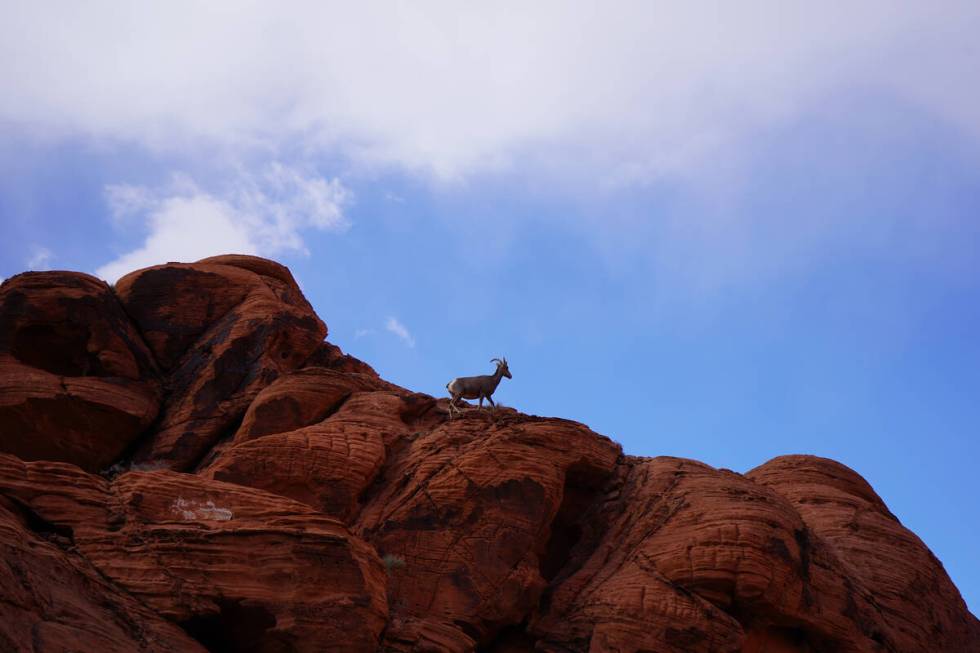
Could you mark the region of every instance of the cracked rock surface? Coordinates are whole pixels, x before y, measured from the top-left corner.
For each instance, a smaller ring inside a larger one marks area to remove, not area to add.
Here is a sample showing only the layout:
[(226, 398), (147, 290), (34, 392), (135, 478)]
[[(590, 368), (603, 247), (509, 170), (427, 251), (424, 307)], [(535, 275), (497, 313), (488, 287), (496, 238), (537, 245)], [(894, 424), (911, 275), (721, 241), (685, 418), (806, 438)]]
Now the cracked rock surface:
[(0, 650), (37, 653), (76, 651), (248, 651), (403, 651), (744, 653), (980, 651), (980, 625), (930, 550), (898, 521), (860, 475), (837, 462), (811, 456), (780, 456), (742, 475), (681, 458), (625, 456), (617, 443), (574, 421), (525, 415), (507, 407), (492, 413), (471, 408), (449, 421), (445, 400), (401, 388), (324, 339), (327, 331), (286, 268), (272, 261), (238, 255), (139, 269), (112, 286), (74, 272), (24, 273), (2, 283), (0, 297)]

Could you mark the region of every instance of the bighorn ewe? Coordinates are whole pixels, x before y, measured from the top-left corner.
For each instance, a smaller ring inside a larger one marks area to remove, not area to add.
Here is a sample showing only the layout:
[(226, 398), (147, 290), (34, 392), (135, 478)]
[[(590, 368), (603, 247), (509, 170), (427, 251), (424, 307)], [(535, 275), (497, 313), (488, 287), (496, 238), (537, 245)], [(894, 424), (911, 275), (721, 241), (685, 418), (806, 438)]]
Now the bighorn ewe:
[(449, 407), (450, 420), (452, 418), (454, 409), (457, 413), (462, 412), (456, 403), (460, 398), (469, 399), (479, 399), (479, 407), (482, 408), (485, 397), (492, 407), (496, 407), (491, 397), (502, 377), (512, 378), (506, 359), (501, 360), (494, 357), (490, 362), (496, 362), (497, 366), (495, 373), (491, 375), (455, 378), (446, 386), (451, 396)]

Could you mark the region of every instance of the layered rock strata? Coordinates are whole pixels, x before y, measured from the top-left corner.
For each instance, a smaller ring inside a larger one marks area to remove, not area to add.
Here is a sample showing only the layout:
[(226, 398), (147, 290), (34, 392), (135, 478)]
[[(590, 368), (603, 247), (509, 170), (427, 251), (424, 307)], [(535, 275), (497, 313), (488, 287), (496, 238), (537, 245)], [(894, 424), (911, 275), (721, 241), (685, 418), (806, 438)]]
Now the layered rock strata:
[(131, 273), (112, 288), (95, 278), (72, 272), (27, 273), (0, 286), (0, 645), (3, 651), (479, 651), (727, 653), (980, 651), (980, 626), (928, 547), (901, 525), (860, 475), (836, 462), (810, 456), (782, 456), (743, 475), (684, 459), (626, 457), (616, 443), (573, 421), (472, 408), (450, 421), (445, 401), (386, 382), (371, 367), (323, 341), (327, 331), (284, 266), (255, 257), (223, 256), (189, 264), (173, 263)]
[(28, 460), (67, 460), (93, 472), (114, 462), (149, 427), (159, 412), (161, 396), (160, 379), (153, 356), (107, 283), (85, 274), (69, 272), (39, 272), (19, 275), (0, 286), (0, 429), (2, 449)]

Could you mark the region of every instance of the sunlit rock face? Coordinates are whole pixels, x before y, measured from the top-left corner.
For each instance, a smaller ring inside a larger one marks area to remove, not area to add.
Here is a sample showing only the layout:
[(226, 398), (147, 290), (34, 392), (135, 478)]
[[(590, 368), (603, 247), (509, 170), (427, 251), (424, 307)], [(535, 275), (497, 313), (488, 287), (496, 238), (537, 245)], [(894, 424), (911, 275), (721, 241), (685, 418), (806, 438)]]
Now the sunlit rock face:
[(445, 401), (383, 381), (372, 368), (324, 340), (327, 331), (286, 268), (270, 260), (224, 255), (191, 264), (172, 263), (130, 273), (113, 288), (88, 275), (69, 272), (28, 273), (8, 279), (0, 293), (0, 651), (483, 651), (740, 653), (980, 651), (980, 627), (940, 564), (916, 536), (903, 527), (860, 475), (836, 462), (809, 456), (781, 456), (743, 475), (684, 459), (627, 457), (613, 440), (569, 420), (471, 408), (450, 421)]

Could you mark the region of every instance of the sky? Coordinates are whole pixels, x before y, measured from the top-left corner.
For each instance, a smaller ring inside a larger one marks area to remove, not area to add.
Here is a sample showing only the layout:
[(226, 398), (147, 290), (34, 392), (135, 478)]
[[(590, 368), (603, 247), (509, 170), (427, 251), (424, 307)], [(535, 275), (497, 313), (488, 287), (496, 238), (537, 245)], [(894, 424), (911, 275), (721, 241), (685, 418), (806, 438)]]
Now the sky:
[(233, 252), (272, 257), (289, 266), (337, 344), (400, 385), (439, 396), (454, 376), (492, 372), (490, 358), (507, 356), (512, 373), (494, 397), (524, 412), (576, 419), (622, 443), (627, 454), (685, 456), (742, 473), (780, 454), (809, 453), (834, 458), (858, 471), (942, 562), (974, 613), (980, 612), (980, 479), (980, 83), (980, 5), (975, 2), (499, 2), (277, 2), (0, 2), (0, 279), (28, 269), (79, 269), (111, 281), (136, 268)]

